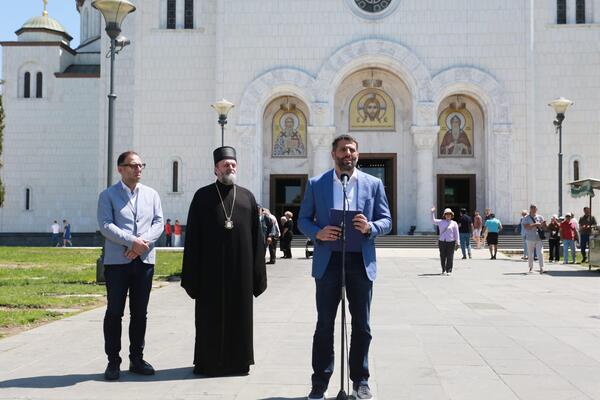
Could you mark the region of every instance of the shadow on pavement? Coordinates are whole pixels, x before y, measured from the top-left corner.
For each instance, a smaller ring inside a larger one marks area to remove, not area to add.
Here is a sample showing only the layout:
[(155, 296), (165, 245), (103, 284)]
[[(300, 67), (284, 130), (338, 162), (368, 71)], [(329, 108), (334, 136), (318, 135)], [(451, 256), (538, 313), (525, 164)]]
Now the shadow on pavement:
[[(38, 389), (67, 387), (88, 381), (105, 381), (103, 373), (96, 373), (94, 374), (81, 374), (59, 375), (37, 376), (13, 379), (0, 382), (0, 388), (34, 388)], [(192, 379), (210, 379), (210, 377), (193, 374), (192, 367), (187, 367), (183, 368), (178, 368), (162, 370), (157, 370), (156, 374), (152, 376), (144, 376), (130, 373), (122, 369), (120, 379), (116, 381), (106, 382), (108, 384), (121, 382), (164, 381), (170, 381)]]
[(266, 398), (262, 398), (257, 400), (306, 400), (306, 397), (296, 397), (292, 398), (286, 397), (270, 397)]
[(551, 276), (562, 277), (600, 277), (600, 273), (596, 270), (585, 270), (553, 270), (547, 271), (544, 273)]
[(439, 276), (442, 276), (441, 273), (423, 273), (425, 274), (420, 274), (417, 276), (422, 277)]

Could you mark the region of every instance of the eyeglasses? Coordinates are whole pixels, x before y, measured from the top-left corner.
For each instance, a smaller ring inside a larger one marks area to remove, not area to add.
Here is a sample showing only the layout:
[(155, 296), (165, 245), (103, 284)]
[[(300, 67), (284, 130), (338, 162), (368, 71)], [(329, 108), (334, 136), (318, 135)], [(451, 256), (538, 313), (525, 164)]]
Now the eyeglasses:
[(120, 166), (125, 167), (129, 167), (133, 169), (141, 169), (141, 170), (145, 169), (146, 165), (145, 163), (141, 164), (131, 163), (133, 164), (120, 164)]

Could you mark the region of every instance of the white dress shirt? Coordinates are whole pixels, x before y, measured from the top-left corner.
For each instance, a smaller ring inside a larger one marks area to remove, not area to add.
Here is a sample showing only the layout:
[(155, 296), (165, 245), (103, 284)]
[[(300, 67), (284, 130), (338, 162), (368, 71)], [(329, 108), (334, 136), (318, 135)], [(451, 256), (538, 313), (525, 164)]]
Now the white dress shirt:
[(122, 181), (121, 180), (121, 184), (126, 193), (127, 193), (131, 207), (134, 212), (134, 215), (137, 211), (137, 201), (139, 190), (139, 184), (136, 184), (135, 189), (134, 187), (133, 191)]
[[(349, 179), (346, 189), (347, 199), (347, 210), (352, 211), (357, 211), (357, 172), (356, 167)], [(333, 185), (333, 207), (336, 209), (343, 210), (343, 186), (334, 169), (333, 176), (334, 174)]]

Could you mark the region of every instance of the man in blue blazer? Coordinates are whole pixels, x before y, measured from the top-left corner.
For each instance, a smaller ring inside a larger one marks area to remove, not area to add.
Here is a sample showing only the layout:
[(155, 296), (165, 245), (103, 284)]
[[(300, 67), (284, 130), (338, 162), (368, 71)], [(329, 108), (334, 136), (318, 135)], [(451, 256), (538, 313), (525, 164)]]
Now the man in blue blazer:
[(360, 252), (346, 252), (346, 288), (352, 321), (351, 347), (349, 357), (350, 377), (353, 382), (353, 394), (356, 399), (373, 399), (369, 386), (368, 352), (371, 339), (369, 319), (373, 282), (376, 276), (375, 236), (390, 233), (392, 221), (382, 181), (356, 169), (359, 154), (357, 140), (349, 135), (340, 135), (333, 141), (331, 154), (335, 164), (335, 168), (309, 180), (301, 206), (298, 221), (299, 229), (314, 242), (312, 273), (316, 283), (316, 303), (318, 319), (313, 340), (312, 359), (313, 372), (311, 389), (308, 399), (324, 399), (329, 380), (333, 372), (334, 360), (334, 324), (341, 293), (342, 253), (332, 250), (328, 243), (340, 239), (341, 228), (329, 225), (331, 209), (342, 209), (343, 197), (341, 178), (343, 173), (349, 176), (347, 187), (347, 209), (360, 212), (353, 218), (353, 226), (347, 228), (359, 230), (364, 236)]
[(104, 262), (107, 293), (107, 308), (104, 320), (105, 351), (108, 357), (108, 365), (105, 372), (105, 379), (114, 380), (119, 378), (121, 358), (120, 359), (122, 320), (127, 295), (129, 291), (130, 321), (129, 337), (130, 341), (130, 371), (138, 374), (149, 375), (155, 374), (153, 367), (143, 359), (143, 354), (147, 309), (152, 282), (155, 260), (155, 243), (163, 232), (163, 216), (159, 195), (155, 190), (139, 183), (145, 166), (136, 152), (128, 151), (120, 155), (117, 162), (121, 180), (101, 193), (98, 202), (97, 218), (101, 233), (105, 237)]

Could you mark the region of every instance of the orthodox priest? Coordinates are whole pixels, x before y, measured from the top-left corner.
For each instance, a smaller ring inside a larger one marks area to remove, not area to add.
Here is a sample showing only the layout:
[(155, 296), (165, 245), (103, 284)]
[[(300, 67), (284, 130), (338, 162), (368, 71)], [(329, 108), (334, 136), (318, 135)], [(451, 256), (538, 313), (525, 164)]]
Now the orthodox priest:
[(265, 250), (256, 201), (252, 193), (246, 189), (236, 185), (237, 162), (235, 148), (226, 146), (216, 149), (213, 153), (217, 182), (201, 188), (196, 192), (189, 209), (183, 258), (182, 285), (190, 297), (195, 299), (195, 320), (196, 334), (194, 358), (194, 374), (218, 376), (248, 373), (250, 365), (254, 364), (253, 349), (253, 296), (257, 297), (266, 290), (267, 283), (265, 261)]

